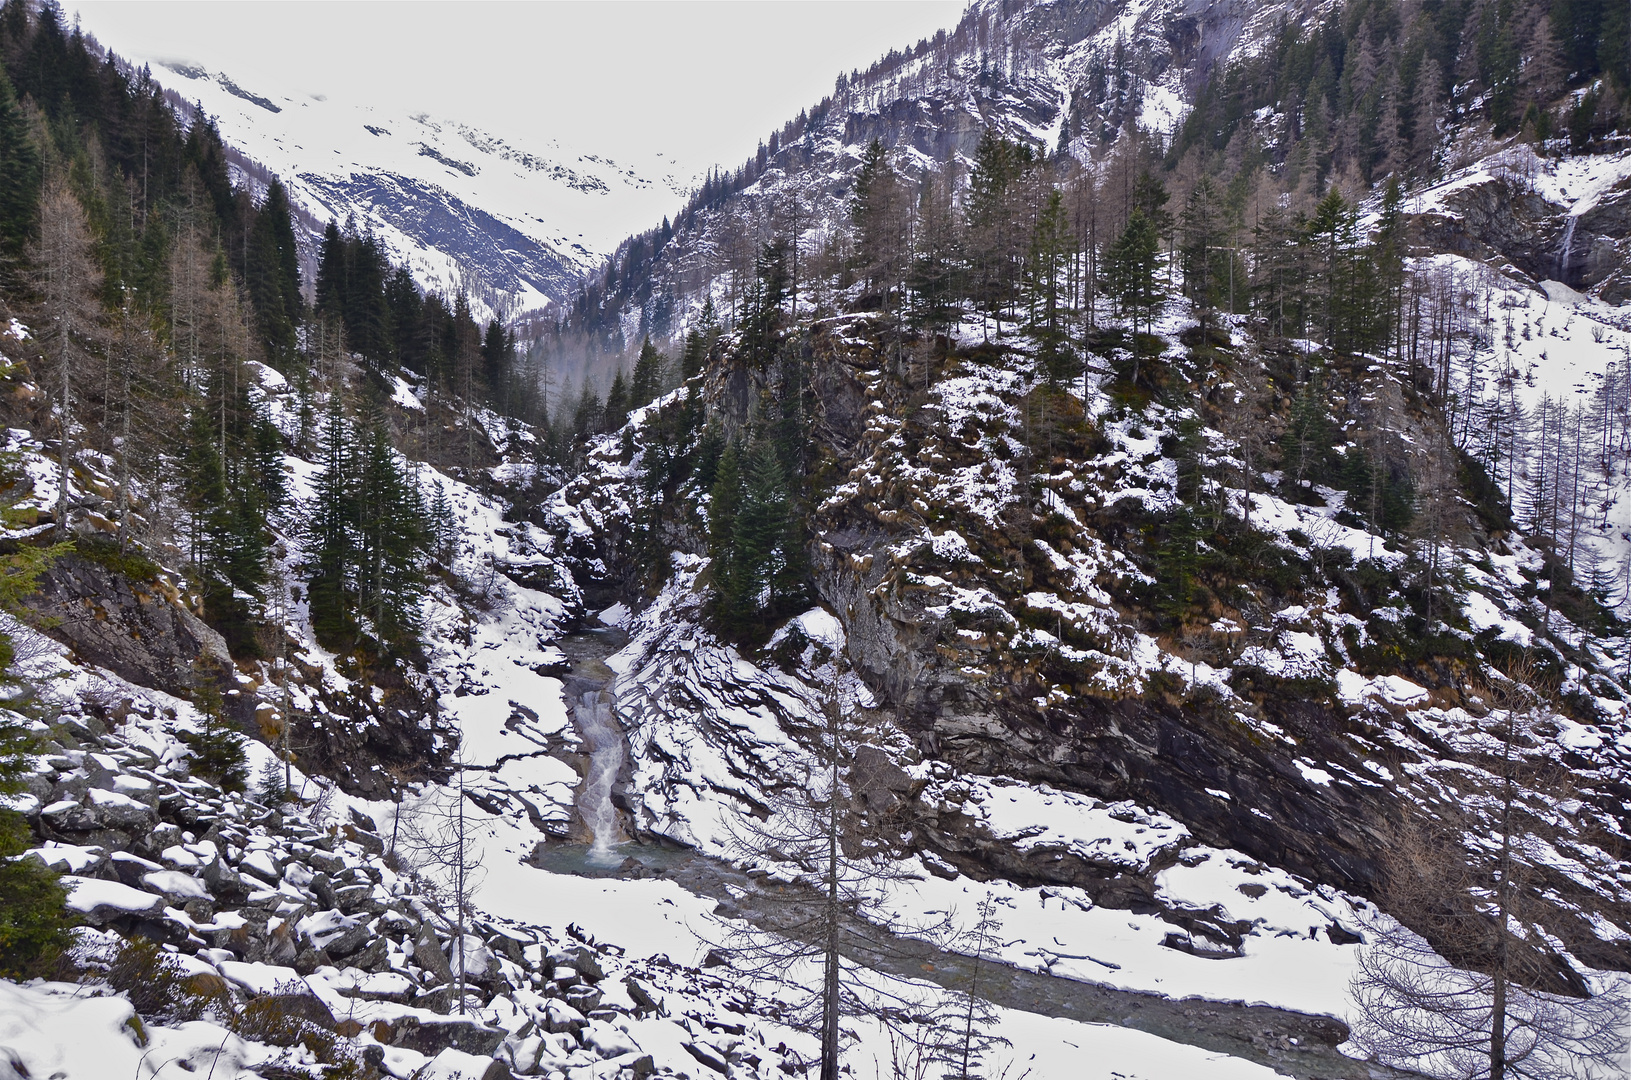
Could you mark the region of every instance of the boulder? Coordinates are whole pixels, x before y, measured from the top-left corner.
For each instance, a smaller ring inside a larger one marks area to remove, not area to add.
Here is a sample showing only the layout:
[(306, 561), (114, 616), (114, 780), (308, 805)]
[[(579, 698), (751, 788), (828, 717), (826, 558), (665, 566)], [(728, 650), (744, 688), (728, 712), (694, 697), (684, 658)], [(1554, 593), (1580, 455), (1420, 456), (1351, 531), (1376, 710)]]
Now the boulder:
[(126, 919), (157, 919), (162, 916), (165, 906), (163, 897), (131, 887), (120, 882), (72, 876), (66, 876), (61, 879), (69, 891), (66, 907), (83, 917), (90, 926), (101, 927)]
[(501, 1029), (488, 1027), (466, 1019), (452, 1018), (430, 1020), (412, 1017), (403, 1017), (393, 1022), (393, 1045), (414, 1050), (427, 1056), (434, 1057), (446, 1049), (456, 1049), (468, 1054), (491, 1057), (503, 1042), (505, 1034)]

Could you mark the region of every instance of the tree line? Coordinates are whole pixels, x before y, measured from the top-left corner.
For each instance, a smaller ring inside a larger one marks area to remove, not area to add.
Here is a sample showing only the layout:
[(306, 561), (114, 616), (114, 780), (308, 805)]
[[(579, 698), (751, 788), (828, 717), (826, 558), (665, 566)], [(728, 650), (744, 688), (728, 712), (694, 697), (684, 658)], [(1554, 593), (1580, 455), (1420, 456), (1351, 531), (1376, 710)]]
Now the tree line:
[[(391, 298), (416, 314), (414, 340), (434, 343), (474, 336), (467, 310), (447, 312), (385, 265), (377, 245), (330, 231), (316, 309), (306, 309), (288, 194), (275, 177), (233, 186), (221, 137), (205, 115), (179, 116), (145, 71), (133, 72), (63, 23), (60, 9), (10, 0), (0, 10), (0, 302), (34, 330), (26, 377), (38, 387), (46, 409), (23, 419), (45, 439), (57, 466), (54, 505), (48, 514), (64, 537), (102, 528), (123, 546), (180, 547), (207, 619), (225, 634), (236, 655), (261, 655), (282, 634), (266, 615), (280, 582), (279, 535), (295, 538), (302, 557), (293, 560), (322, 581), (311, 593), (313, 621), (326, 645), (394, 650), (414, 647), (413, 605), (429, 528), (407, 463), (394, 449), (376, 404), (391, 392), (379, 367), (380, 325), (360, 302), (370, 272), (397, 289)], [(292, 438), (296, 449), (321, 447), (327, 468), (313, 520), (328, 523), (323, 533), (293, 521), (284, 455)], [(298, 431), (279, 430), (257, 361), (280, 371), (299, 391)], [(505, 351), (512, 344), (500, 334), (489, 350)], [(350, 370), (354, 353), (366, 360), (361, 374)]]

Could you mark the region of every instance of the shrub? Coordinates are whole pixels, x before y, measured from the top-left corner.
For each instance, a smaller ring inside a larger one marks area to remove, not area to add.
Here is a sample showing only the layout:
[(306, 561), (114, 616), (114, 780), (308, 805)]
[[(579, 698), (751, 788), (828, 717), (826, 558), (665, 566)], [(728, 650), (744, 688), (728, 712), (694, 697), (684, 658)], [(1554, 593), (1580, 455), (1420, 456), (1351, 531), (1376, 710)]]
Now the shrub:
[(243, 736), (229, 727), (225, 719), (221, 694), (205, 676), (194, 691), (194, 701), (204, 719), (203, 730), (196, 732), (180, 731), (177, 736), (192, 752), (191, 770), (196, 774), (216, 782), (223, 791), (246, 791), (249, 778)]
[(220, 976), (207, 974), (188, 974), (175, 958), (155, 942), (142, 939), (125, 939), (115, 946), (105, 961), (105, 971), (100, 964), (91, 966), (87, 973), (99, 974), (114, 990), (127, 997), (138, 1014), (148, 1020), (171, 1023), (199, 1020), (208, 1017), (224, 1019), (233, 1015), (233, 1000), (226, 983)]
[(36, 859), (20, 857), (28, 845), (29, 833), (23, 819), (12, 811), (0, 812), (0, 975), (12, 978), (26, 978), (43, 973), (71, 943), (72, 916), (65, 908), (66, 893), (57, 874)]

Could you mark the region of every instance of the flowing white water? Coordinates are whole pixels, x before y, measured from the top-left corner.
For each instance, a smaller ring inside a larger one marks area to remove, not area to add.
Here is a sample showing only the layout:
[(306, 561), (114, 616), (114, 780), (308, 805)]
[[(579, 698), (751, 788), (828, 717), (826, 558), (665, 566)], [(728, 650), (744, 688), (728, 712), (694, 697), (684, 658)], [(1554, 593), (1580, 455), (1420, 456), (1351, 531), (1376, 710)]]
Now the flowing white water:
[(1568, 285), (1569, 262), (1573, 244), (1575, 231), (1579, 218), (1571, 213), (1567, 219), (1558, 271), (1558, 280)]
[(612, 846), (628, 841), (622, 829), (619, 813), (612, 801), (612, 791), (624, 761), (624, 741), (612, 708), (610, 695), (604, 690), (597, 689), (581, 694), (572, 714), (590, 749), (590, 763), (587, 776), (579, 794), (578, 811), (594, 836), (589, 858), (596, 861), (613, 858)]

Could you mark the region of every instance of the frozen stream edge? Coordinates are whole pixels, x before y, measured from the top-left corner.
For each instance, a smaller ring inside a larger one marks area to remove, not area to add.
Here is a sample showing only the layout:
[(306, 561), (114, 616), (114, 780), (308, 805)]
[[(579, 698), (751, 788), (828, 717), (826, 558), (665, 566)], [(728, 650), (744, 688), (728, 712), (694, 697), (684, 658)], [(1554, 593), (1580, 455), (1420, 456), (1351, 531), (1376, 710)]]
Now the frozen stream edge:
[[(1082, 1022), (1125, 1027), (1263, 1065), (1300, 1080), (1391, 1080), (1419, 1075), (1348, 1057), (1331, 1043), (1338, 1025), (1327, 1018), (1269, 1006), (1195, 998), (1175, 999), (986, 962), (981, 968), (982, 997), (1000, 1007)], [(578, 815), (594, 841), (586, 852), (574, 858), (566, 845), (542, 845), (534, 863), (541, 868), (587, 876), (625, 877), (629, 863), (639, 863), (632, 873), (668, 877), (691, 893), (720, 902), (720, 914), (775, 930), (775, 908), (758, 905), (763, 883), (756, 877), (706, 855), (640, 847), (631, 851), (612, 793), (627, 756), (627, 745), (613, 709), (609, 688), (616, 675), (603, 661), (623, 646), (627, 637), (616, 628), (595, 626), (564, 637), (556, 643), (573, 663), (562, 692), (569, 718), (585, 742), (591, 761), (576, 798)], [(894, 976), (928, 980), (957, 991), (967, 985), (973, 966), (971, 958), (873, 927), (877, 948), (853, 951), (850, 960)]]

